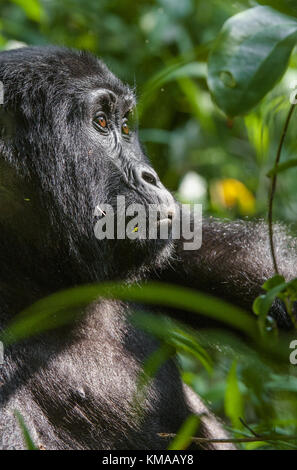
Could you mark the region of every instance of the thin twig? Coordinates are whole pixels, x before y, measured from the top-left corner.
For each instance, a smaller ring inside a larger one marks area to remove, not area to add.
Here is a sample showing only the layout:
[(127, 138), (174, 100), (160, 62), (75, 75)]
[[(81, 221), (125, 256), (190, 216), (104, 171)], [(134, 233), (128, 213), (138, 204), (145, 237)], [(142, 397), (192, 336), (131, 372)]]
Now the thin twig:
[[(272, 177), (269, 198), (268, 219), (269, 231), (270, 249), (275, 273), (279, 274), (275, 251), (273, 239), (273, 225), (272, 221), (273, 213), (273, 202), (275, 193), (277, 177), (277, 173), (275, 172)], [(294, 103), (290, 107), (283, 129), (276, 156), (274, 167), (275, 170), (278, 165), (280, 158), (283, 145), (286, 134), (288, 127), (295, 105)]]
[(244, 420), (243, 418), (239, 417), (239, 421), (243, 424), (243, 426), (251, 432), (251, 434), (258, 438), (262, 437), (254, 431)]
[[(208, 438), (190, 437), (192, 442), (203, 443), (233, 443), (256, 442), (280, 441), (297, 440), (297, 436), (278, 436), (272, 435), (274, 436), (266, 436), (252, 437), (228, 439), (229, 438), (220, 438), (216, 439)], [(176, 437), (176, 433), (158, 433), (159, 436), (165, 438), (172, 438)]]

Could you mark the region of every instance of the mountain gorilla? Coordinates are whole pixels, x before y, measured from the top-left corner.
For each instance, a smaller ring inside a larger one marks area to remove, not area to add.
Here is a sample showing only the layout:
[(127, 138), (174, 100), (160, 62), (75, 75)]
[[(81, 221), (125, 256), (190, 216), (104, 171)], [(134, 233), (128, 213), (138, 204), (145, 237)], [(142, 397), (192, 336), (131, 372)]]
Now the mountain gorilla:
[[(181, 240), (98, 240), (94, 234), (95, 208), (107, 203), (114, 207), (118, 195), (126, 196), (126, 203), (167, 205), (172, 215), (177, 208), (174, 199), (161, 183), (139, 144), (136, 128), (130, 122), (135, 106), (135, 98), (131, 90), (112, 74), (102, 62), (88, 54), (60, 48), (26, 48), (0, 53), (0, 79), (4, 86), (4, 103), (0, 108), (1, 134), (0, 151), (0, 326), (3, 330), (14, 315), (38, 299), (60, 289), (94, 281), (122, 280), (127, 283), (152, 278), (157, 275), (159, 279), (184, 284), (217, 294), (250, 308), (253, 298), (259, 293), (262, 282), (273, 273), (265, 225), (245, 223), (221, 223), (214, 220), (204, 221), (202, 248), (194, 253), (183, 251)], [(224, 437), (223, 429), (191, 390), (182, 386), (175, 363), (169, 360), (160, 370), (149, 387), (140, 414), (134, 399), (142, 363), (157, 347), (156, 341), (129, 323), (129, 305), (122, 302), (105, 300), (89, 307), (83, 317), (66, 327), (56, 329), (7, 348), (4, 363), (0, 368), (0, 440), (2, 449), (21, 449), (25, 447), (13, 410), (19, 410), (36, 443), (46, 449), (163, 449), (169, 443), (157, 433), (175, 433), (192, 410), (203, 415), (199, 431), (201, 436)], [(282, 234), (282, 241), (277, 248), (287, 278), (294, 276), (295, 242)], [(287, 320), (280, 306), (274, 312), (284, 324)], [(191, 318), (184, 313), (183, 319), (190, 322)], [(170, 215), (164, 222), (170, 226)]]

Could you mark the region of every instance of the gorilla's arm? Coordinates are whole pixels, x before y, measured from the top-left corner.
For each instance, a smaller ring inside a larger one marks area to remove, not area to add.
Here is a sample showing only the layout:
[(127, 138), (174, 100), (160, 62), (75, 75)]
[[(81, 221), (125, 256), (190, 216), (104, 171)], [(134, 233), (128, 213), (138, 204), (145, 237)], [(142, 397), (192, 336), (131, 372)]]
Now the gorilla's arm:
[[(228, 222), (216, 219), (210, 218), (203, 220), (202, 233), (202, 245), (200, 249), (195, 251), (184, 251), (183, 246), (184, 240), (176, 240), (176, 246), (174, 260), (161, 274), (162, 281), (174, 283), (199, 290), (227, 300), (250, 311), (253, 301), (261, 292), (261, 286), (268, 278), (274, 275), (268, 235), (268, 225), (263, 221), (254, 222), (240, 221)], [(280, 272), (288, 280), (297, 276), (297, 239), (289, 235), (284, 227), (280, 225), (274, 225), (276, 256)], [(271, 314), (277, 319), (279, 325), (285, 327), (291, 324), (281, 303), (277, 300), (273, 306)], [(198, 325), (204, 326), (206, 319), (200, 318)]]

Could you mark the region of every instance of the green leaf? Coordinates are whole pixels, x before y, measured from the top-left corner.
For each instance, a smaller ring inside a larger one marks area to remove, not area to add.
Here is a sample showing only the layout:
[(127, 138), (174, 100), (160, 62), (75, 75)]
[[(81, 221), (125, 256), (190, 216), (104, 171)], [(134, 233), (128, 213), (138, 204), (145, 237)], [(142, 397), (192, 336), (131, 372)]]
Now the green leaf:
[(278, 174), (290, 168), (296, 167), (297, 165), (297, 159), (292, 159), (290, 160), (278, 165), (276, 168), (272, 168), (267, 174), (268, 177), (270, 177), (276, 174)]
[(237, 364), (234, 360), (228, 374), (226, 387), (225, 398), (225, 411), (226, 415), (230, 418), (233, 427), (238, 428), (242, 428), (242, 424), (239, 418), (244, 416), (244, 405), (242, 396), (240, 391), (238, 382), (236, 368), (237, 370)]
[(28, 451), (29, 450), (39, 450), (34, 443), (33, 439), (32, 439), (29, 431), (26, 425), (25, 424), (23, 417), (16, 409), (14, 412), (14, 413), (18, 421), (20, 427), (23, 434), (24, 440)]
[(41, 19), (43, 14), (43, 10), (39, 1), (40, 0), (12, 0), (15, 4), (19, 5), (25, 12), (28, 18), (34, 21), (39, 22), (40, 22)]
[(127, 286), (120, 283), (108, 283), (88, 285), (73, 288), (54, 294), (37, 302), (16, 316), (4, 332), (0, 335), (0, 339), (6, 345), (67, 323), (74, 320), (82, 311), (83, 307), (101, 298), (119, 299), (127, 301), (178, 308), (212, 318), (225, 323), (245, 333), (254, 339), (258, 339), (258, 329), (255, 321), (247, 312), (224, 301), (200, 292), (185, 288), (152, 282), (142, 285), (135, 285)]
[(253, 304), (253, 309), (255, 314), (258, 315), (258, 322), (260, 331), (263, 338), (270, 336), (273, 332), (274, 339), (277, 339), (278, 335), (277, 325), (273, 317), (271, 317), (268, 313), (274, 300), (277, 294), (270, 294), (271, 290), (268, 294), (259, 296), (256, 298)]
[(165, 362), (171, 357), (175, 354), (175, 349), (167, 344), (163, 344), (155, 351), (144, 361), (142, 369), (139, 377), (138, 390), (138, 394), (143, 392), (144, 387), (148, 385), (151, 379), (156, 375), (158, 371)]
[(213, 364), (211, 359), (206, 350), (200, 345), (198, 337), (191, 330), (187, 331), (186, 327), (178, 322), (159, 314), (157, 315), (146, 312), (137, 312), (130, 317), (133, 324), (137, 327), (155, 336), (160, 340), (168, 345), (173, 351), (182, 352), (194, 356), (205, 368), (210, 374), (213, 369)]
[(286, 282), (282, 282), (278, 284), (274, 285), (273, 284), (273, 277), (272, 280), (266, 281), (262, 287), (266, 290), (269, 281), (272, 281), (272, 285), (266, 294), (261, 295), (256, 298), (253, 304), (253, 310), (256, 315), (262, 315), (266, 316), (268, 313), (271, 307), (273, 302), (278, 295), (286, 288)]
[(170, 341), (173, 346), (175, 346), (176, 350), (180, 352), (184, 352), (192, 355), (204, 366), (206, 370), (210, 373), (212, 372), (212, 361), (205, 349), (201, 347), (196, 338), (190, 337), (192, 336), (184, 331), (180, 330), (178, 331), (173, 331), (171, 334)]
[(291, 52), (296, 42), (297, 36), (297, 23), (296, 19), (278, 12), (269, 7), (259, 6), (239, 13), (226, 21), (216, 40), (210, 55), (208, 65), (208, 85), (215, 101), (224, 112), (231, 117), (248, 112), (270, 91), (286, 70)]
[(280, 275), (277, 274), (270, 278), (266, 281), (265, 282), (262, 287), (264, 290), (268, 291), (278, 286), (283, 285), (284, 282), (285, 284), (285, 280), (284, 276)]
[(271, 304), (269, 301), (266, 296), (264, 294), (259, 296), (254, 300), (253, 305), (253, 310), (256, 315), (267, 314), (271, 306), (273, 300), (272, 298)]
[(296, 301), (297, 299), (297, 278), (295, 278), (293, 279), (287, 283), (286, 288), (286, 292), (291, 301)]
[(182, 425), (176, 436), (170, 444), (167, 450), (183, 450), (187, 448), (191, 442), (191, 437), (195, 436), (200, 420), (198, 415), (190, 415), (185, 421)]
[(263, 5), (267, 5), (273, 7), (273, 8), (289, 15), (297, 16), (297, 7), (296, 0), (258, 0), (258, 3)]
[(273, 303), (276, 298), (283, 298), (283, 293), (287, 286), (284, 277), (280, 275), (276, 275), (264, 282), (262, 288), (268, 292), (259, 296), (254, 300), (253, 306), (253, 310), (255, 314), (259, 316), (258, 321), (260, 330), (263, 337), (273, 334), (276, 340), (278, 333), (277, 326), (275, 321), (272, 317), (268, 315), (270, 309)]
[(182, 62), (178, 62), (173, 64), (169, 65), (164, 68), (150, 79), (144, 86), (138, 106), (138, 111), (139, 115), (143, 113), (144, 109), (150, 104), (150, 100), (155, 97), (155, 92), (167, 83), (185, 78), (201, 78), (205, 79), (207, 74), (207, 68), (205, 63), (201, 62), (194, 62), (185, 64)]

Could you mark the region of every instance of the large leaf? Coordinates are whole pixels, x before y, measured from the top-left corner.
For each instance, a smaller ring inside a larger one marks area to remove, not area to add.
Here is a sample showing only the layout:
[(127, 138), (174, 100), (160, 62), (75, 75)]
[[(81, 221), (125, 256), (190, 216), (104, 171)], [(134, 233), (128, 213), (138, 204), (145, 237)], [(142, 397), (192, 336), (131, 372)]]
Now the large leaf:
[[(82, 314), (84, 307), (93, 302), (103, 298), (121, 300), (129, 302), (178, 308), (187, 312), (194, 312), (218, 321), (244, 333), (256, 342), (259, 347), (274, 357), (287, 363), (288, 337), (280, 338), (276, 349), (274, 342), (266, 341), (259, 333), (259, 327), (254, 317), (240, 308), (222, 300), (194, 290), (173, 285), (150, 282), (145, 284), (128, 286), (120, 283), (106, 283), (81, 286), (62, 291), (40, 300), (14, 317), (12, 321), (0, 335), (0, 339), (6, 346), (30, 337), (74, 321)], [(189, 335), (182, 337), (176, 333), (171, 337), (170, 344), (179, 350), (186, 350), (197, 357), (202, 362), (202, 349), (189, 340)]]
[(87, 285), (69, 289), (52, 295), (37, 302), (16, 316), (4, 332), (0, 335), (0, 339), (6, 345), (16, 342), (28, 337), (65, 324), (74, 320), (80, 313), (83, 307), (100, 298), (119, 299), (127, 301), (178, 308), (192, 312), (196, 312), (225, 323), (255, 339), (258, 337), (258, 328), (254, 319), (241, 309), (233, 305), (200, 292), (180, 287), (151, 282), (141, 286), (136, 285), (126, 286), (119, 283), (110, 283)]
[(214, 99), (218, 105), (227, 115), (232, 116), (245, 113), (255, 106), (282, 76), (286, 69), (292, 49), (296, 43), (297, 35), (297, 21), (292, 17), (280, 13), (269, 7), (259, 6), (240, 13), (227, 20), (217, 38), (209, 58), (208, 69), (208, 84)]

